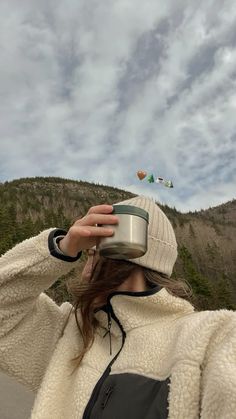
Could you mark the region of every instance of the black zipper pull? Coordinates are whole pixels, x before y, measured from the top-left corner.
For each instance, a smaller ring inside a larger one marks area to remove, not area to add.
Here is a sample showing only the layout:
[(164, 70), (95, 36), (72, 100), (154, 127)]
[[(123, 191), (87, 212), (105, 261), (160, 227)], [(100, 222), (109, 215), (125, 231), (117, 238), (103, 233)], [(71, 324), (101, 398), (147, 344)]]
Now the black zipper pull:
[(112, 392), (113, 392), (113, 388), (111, 387), (109, 387), (106, 392), (105, 394), (105, 398), (101, 404), (102, 409), (104, 409)]
[(109, 334), (109, 338), (110, 350), (110, 355), (112, 355), (112, 350), (111, 337), (111, 333), (110, 331), (112, 322), (111, 318), (110, 307), (108, 306), (107, 314), (108, 318), (108, 329), (104, 335), (103, 337), (104, 339), (107, 335), (108, 334)]

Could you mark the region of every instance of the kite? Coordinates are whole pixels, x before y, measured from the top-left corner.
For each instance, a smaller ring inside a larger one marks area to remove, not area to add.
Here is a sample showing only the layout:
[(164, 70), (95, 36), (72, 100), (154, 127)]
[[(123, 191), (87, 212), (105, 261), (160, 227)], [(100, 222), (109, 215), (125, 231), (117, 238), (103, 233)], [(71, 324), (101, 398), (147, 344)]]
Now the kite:
[(145, 178), (147, 178), (147, 181), (150, 183), (154, 183), (154, 182), (163, 184), (164, 186), (169, 188), (173, 188), (173, 184), (171, 180), (166, 180), (162, 177), (157, 177), (155, 181), (155, 179), (153, 174), (152, 173), (148, 175), (148, 174), (146, 171), (140, 170), (136, 173), (140, 181), (141, 181)]

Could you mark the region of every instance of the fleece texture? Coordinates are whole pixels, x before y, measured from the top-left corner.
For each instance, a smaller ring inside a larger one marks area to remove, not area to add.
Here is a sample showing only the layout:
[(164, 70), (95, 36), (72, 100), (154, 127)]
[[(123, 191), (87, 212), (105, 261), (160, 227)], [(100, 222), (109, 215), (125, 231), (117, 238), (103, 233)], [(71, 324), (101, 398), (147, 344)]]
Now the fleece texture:
[[(48, 236), (51, 230), (47, 230), (34, 237), (19, 244), (0, 258), (0, 369), (38, 394), (31, 415), (31, 419), (81, 419), (94, 387), (111, 360), (121, 347), (121, 330), (113, 320), (111, 327), (112, 355), (110, 355), (109, 336), (104, 337), (104, 331), (107, 326), (107, 314), (100, 310), (95, 314), (100, 324), (96, 332), (94, 343), (84, 358), (80, 368), (73, 373), (73, 366), (69, 361), (78, 354), (82, 347), (82, 339), (75, 320), (72, 306), (68, 302), (59, 306), (44, 293), (60, 276), (67, 273), (78, 265), (79, 261), (71, 262), (63, 261), (50, 255), (48, 248)], [(118, 294), (113, 296), (110, 301), (115, 314), (126, 333), (126, 340), (122, 350), (111, 368), (111, 374), (130, 372), (158, 380), (165, 380), (170, 376), (169, 403), (168, 419), (236, 419), (236, 313), (230, 310), (208, 311), (196, 312), (187, 301), (171, 295), (163, 288), (148, 296)]]

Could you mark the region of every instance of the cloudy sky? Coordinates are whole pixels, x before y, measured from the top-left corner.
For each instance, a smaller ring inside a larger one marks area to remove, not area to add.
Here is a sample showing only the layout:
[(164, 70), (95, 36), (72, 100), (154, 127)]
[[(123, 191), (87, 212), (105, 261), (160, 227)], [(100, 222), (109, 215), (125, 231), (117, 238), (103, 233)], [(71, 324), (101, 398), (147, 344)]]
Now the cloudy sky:
[[(185, 212), (217, 205), (235, 198), (236, 166), (236, 9), (234, 0), (180, 0), (176, 1), (144, 0), (0, 0), (0, 181), (36, 176), (59, 176), (65, 178), (84, 180), (117, 187), (153, 197), (161, 202)], [(174, 188), (170, 189), (156, 183), (149, 184), (146, 178), (141, 182), (136, 175), (138, 169), (173, 182)]]

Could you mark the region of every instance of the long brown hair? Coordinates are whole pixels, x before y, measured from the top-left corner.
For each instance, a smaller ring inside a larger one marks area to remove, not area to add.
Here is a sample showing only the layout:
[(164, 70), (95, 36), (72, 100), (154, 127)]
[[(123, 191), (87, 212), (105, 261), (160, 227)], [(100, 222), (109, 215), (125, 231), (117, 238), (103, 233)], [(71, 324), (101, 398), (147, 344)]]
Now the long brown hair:
[[(78, 368), (85, 354), (93, 344), (95, 336), (95, 331), (98, 325), (98, 321), (95, 317), (94, 312), (96, 307), (104, 305), (110, 293), (114, 291), (132, 274), (138, 270), (142, 270), (147, 286), (152, 287), (158, 285), (165, 288), (171, 295), (186, 299), (191, 302), (192, 290), (187, 281), (180, 279), (171, 279), (163, 274), (140, 266), (124, 260), (105, 259), (101, 257), (94, 268), (89, 282), (74, 281), (67, 284), (68, 291), (72, 296), (76, 322), (83, 339), (83, 348), (80, 354), (71, 360)], [(80, 312), (82, 320), (82, 327), (80, 326), (78, 318), (78, 312)]]

